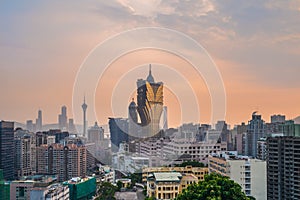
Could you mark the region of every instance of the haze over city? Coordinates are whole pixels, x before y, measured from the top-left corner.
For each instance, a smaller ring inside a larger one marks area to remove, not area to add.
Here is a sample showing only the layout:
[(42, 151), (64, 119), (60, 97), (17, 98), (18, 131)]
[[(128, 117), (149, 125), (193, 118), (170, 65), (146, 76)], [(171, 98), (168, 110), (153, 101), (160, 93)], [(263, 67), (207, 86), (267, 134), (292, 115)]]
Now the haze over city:
[(209, 0), (99, 0), (45, 1), (34, 0), (29, 1), (1, 1), (0, 10), (0, 200), (34, 200), (38, 199), (57, 200), (98, 200), (121, 199), (156, 200), (169, 199), (179, 200), (196, 199), (279, 200), (300, 199), (300, 22), (300, 0), (257, 0), (247, 1), (229, 0), (225, 1)]
[[(281, 113), (292, 119), (299, 115), (300, 87), (299, 77), (300, 69), (299, 49), (300, 33), (299, 21), (300, 15), (300, 1), (243, 1), (238, 3), (234, 1), (221, 2), (217, 1), (199, 1), (191, 3), (187, 1), (163, 1), (155, 0), (143, 2), (133, 0), (119, 1), (86, 1), (84, 4), (80, 1), (65, 2), (59, 1), (44, 2), (36, 1), (14, 3), (9, 1), (3, 2), (0, 9), (0, 57), (0, 88), (2, 92), (0, 110), (0, 118), (24, 123), (29, 118), (35, 118), (38, 109), (43, 109), (44, 123), (56, 123), (60, 107), (65, 104), (68, 108), (68, 116), (72, 118), (72, 94), (77, 72), (86, 57), (93, 48), (113, 35), (136, 27), (162, 27), (177, 30), (193, 38), (206, 49), (216, 64), (223, 79), (226, 92), (227, 104), (226, 120), (230, 125), (249, 120), (253, 111), (258, 110), (267, 122), (272, 114)], [(99, 83), (95, 97), (97, 117), (100, 124), (106, 124), (109, 117), (113, 115), (107, 106), (110, 102), (109, 93), (111, 89), (110, 84), (116, 83), (125, 71), (133, 66), (138, 68), (122, 80), (122, 85), (131, 88), (136, 88), (136, 80), (148, 76), (148, 63), (153, 63), (153, 74), (157, 81), (167, 82), (169, 77), (167, 72), (163, 69), (163, 65), (176, 69), (182, 74), (186, 74), (188, 80), (194, 89), (200, 108), (200, 120), (192, 112), (190, 122), (208, 123), (210, 119), (210, 97), (204, 82), (199, 76), (193, 76), (191, 65), (178, 57), (162, 51), (148, 49), (132, 52), (119, 58), (111, 65), (107, 74)], [(175, 95), (165, 87), (165, 103), (169, 108), (169, 126), (180, 126), (180, 107)], [(127, 99), (118, 99), (116, 103), (123, 109), (118, 109), (118, 115), (126, 117), (131, 97), (136, 97), (134, 89)], [(89, 126), (96, 120), (90, 117), (92, 111), (88, 109)]]

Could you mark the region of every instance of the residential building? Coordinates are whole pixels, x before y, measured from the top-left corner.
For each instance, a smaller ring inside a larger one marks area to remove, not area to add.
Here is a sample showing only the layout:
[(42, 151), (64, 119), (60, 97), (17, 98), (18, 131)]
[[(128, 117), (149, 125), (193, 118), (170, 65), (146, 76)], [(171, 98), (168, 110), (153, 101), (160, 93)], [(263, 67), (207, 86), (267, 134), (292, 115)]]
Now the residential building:
[(30, 165), (34, 164), (31, 159), (33, 158), (32, 151), (33, 149), (32, 144), (32, 140), (34, 140), (33, 134), (28, 132), (27, 130), (18, 129), (15, 131), (14, 138), (14, 149), (15, 151), (14, 162), (15, 178), (17, 179), (23, 176), (28, 176), (32, 174), (32, 169), (34, 168)]
[(267, 186), (266, 173), (266, 161), (255, 159), (251, 159), (246, 156), (237, 156), (237, 152), (218, 152), (220, 153), (210, 155), (208, 161), (208, 167), (210, 173), (216, 173), (221, 175), (226, 176), (233, 180), (240, 185), (247, 196), (252, 196), (257, 199), (263, 200), (267, 199), (266, 184)]
[(179, 161), (198, 161), (203, 163), (207, 163), (207, 158), (209, 154), (227, 150), (227, 143), (225, 142), (198, 142), (195, 140), (177, 139), (173, 138), (170, 142), (164, 142), (164, 144), (162, 147), (162, 154), (161, 158), (164, 160), (171, 162), (171, 163), (176, 160)]
[(274, 199), (281, 200), (285, 200), (300, 199), (300, 137), (285, 136), (281, 137), (269, 137), (267, 140), (267, 195), (269, 200)]
[(67, 180), (73, 177), (83, 177), (86, 175), (87, 165), (87, 150), (85, 146), (81, 145), (81, 146), (74, 144), (69, 144), (65, 145), (59, 144), (54, 144), (50, 145), (42, 145), (39, 147), (37, 147), (37, 173), (44, 173), (57, 174), (59, 182)]
[(260, 138), (257, 142), (257, 159), (262, 160), (264, 160), (264, 162), (267, 158), (267, 138)]
[(257, 112), (253, 112), (252, 117), (252, 119), (248, 122), (247, 131), (243, 138), (243, 155), (246, 155), (251, 157), (256, 158), (257, 154), (257, 141), (261, 138), (266, 136), (265, 127), (265, 122), (262, 120), (261, 115), (258, 115)]

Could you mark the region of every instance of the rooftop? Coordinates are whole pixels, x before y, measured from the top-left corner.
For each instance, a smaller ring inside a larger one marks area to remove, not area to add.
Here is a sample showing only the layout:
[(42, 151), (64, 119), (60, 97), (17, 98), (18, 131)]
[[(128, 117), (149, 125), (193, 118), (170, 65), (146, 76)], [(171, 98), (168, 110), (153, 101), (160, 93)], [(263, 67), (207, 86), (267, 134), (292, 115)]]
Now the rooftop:
[(75, 177), (63, 183), (66, 184), (64, 183), (71, 184), (77, 184), (82, 183), (91, 179), (95, 177), (89, 177), (81, 178), (79, 177)]
[(181, 173), (175, 172), (163, 172), (161, 173), (153, 173), (153, 174), (155, 178), (156, 182), (179, 182), (182, 177)]

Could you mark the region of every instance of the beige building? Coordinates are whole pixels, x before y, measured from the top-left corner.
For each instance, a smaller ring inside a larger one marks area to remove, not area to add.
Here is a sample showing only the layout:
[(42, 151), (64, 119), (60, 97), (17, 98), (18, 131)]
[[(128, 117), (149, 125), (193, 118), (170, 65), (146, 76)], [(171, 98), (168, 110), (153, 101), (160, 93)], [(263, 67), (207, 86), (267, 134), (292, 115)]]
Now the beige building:
[(177, 197), (182, 191), (184, 189), (188, 187), (188, 185), (199, 182), (198, 181), (198, 179), (195, 175), (191, 174), (184, 175), (180, 173), (176, 172), (162, 172), (158, 173), (153, 173), (148, 175), (147, 182), (147, 194), (149, 197), (153, 197), (157, 199), (173, 199)]
[(69, 179), (73, 177), (82, 177), (86, 175), (87, 159), (87, 151), (85, 146), (78, 146), (74, 144), (69, 144), (65, 146), (61, 144), (54, 144), (50, 145), (42, 145), (39, 147), (37, 147), (37, 173), (47, 173), (54, 174), (58, 175), (58, 180), (61, 182)]
[(143, 182), (145, 183), (147, 182), (147, 178), (150, 174), (154, 173), (163, 172), (178, 172), (182, 174), (189, 175), (195, 175), (193, 176), (197, 177), (198, 181), (204, 180), (204, 176), (209, 173), (209, 171), (207, 167), (197, 167), (188, 166), (184, 167), (155, 167), (143, 168), (142, 172)]
[(267, 186), (266, 161), (255, 159), (251, 159), (246, 156), (237, 156), (237, 152), (222, 152), (220, 153), (209, 156), (209, 162), (208, 164), (210, 173), (217, 173), (228, 177), (236, 182), (240, 185), (247, 196), (252, 196), (259, 200), (263, 200), (267, 199)]

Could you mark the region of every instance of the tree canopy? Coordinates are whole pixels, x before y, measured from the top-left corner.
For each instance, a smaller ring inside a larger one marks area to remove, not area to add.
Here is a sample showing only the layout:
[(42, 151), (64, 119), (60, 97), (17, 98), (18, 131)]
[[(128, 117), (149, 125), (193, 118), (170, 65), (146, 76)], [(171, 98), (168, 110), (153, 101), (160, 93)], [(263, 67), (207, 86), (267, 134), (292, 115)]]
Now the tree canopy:
[(222, 176), (218, 174), (212, 173), (213, 174), (206, 175), (204, 181), (200, 181), (199, 183), (190, 185), (189, 187), (180, 194), (178, 196), (175, 200), (188, 200), (192, 199), (205, 200), (246, 200), (255, 199), (252, 197), (250, 198), (246, 196), (242, 189), (240, 185), (231, 180), (227, 177)]
[(113, 200), (115, 199), (114, 195), (117, 190), (118, 192), (118, 187), (115, 186), (108, 182), (103, 182), (98, 185), (98, 190), (97, 192), (99, 196), (98, 196), (97, 200)]

